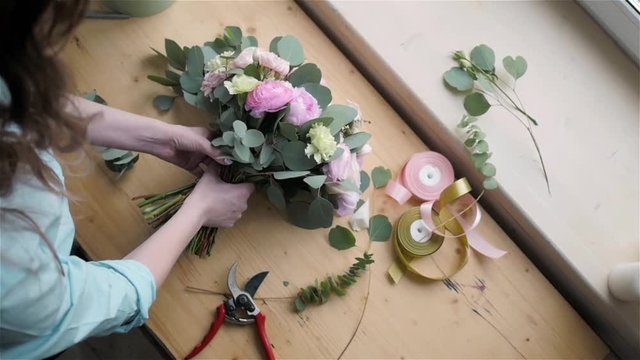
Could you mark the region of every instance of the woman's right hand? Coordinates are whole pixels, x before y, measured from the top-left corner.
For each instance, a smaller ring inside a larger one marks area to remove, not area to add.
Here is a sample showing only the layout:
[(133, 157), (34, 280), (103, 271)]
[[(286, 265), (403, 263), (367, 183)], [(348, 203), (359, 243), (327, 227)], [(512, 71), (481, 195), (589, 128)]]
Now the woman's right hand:
[(247, 209), (247, 203), (248, 199), (254, 190), (253, 184), (229, 184), (222, 181), (219, 177), (217, 169), (213, 164), (210, 164), (197, 184), (195, 188), (186, 200), (183, 206), (191, 207), (201, 217), (202, 225), (210, 227), (221, 227), (225, 228), (233, 226), (241, 217), (243, 212)]

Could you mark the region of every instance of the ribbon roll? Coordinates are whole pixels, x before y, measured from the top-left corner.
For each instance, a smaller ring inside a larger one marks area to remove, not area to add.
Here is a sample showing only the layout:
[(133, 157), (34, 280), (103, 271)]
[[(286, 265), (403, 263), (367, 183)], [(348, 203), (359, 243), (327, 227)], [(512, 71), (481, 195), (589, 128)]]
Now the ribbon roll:
[(432, 201), (437, 199), (442, 191), (454, 181), (454, 174), (452, 165), (444, 156), (436, 152), (430, 151), (415, 154), (409, 159), (397, 181), (390, 181), (384, 192), (403, 205), (413, 195), (425, 201)]
[[(420, 206), (421, 216), (425, 224), (430, 231), (441, 236), (446, 236), (455, 237), (464, 235), (468, 238), (469, 244), (473, 249), (485, 256), (496, 259), (501, 257), (508, 252), (495, 247), (474, 231), (481, 221), (481, 212), (477, 204), (477, 200), (470, 195), (471, 187), (466, 178), (461, 178), (455, 182), (442, 192), (440, 200), (433, 202), (428, 202), (424, 203)], [(455, 219), (463, 230), (459, 235), (445, 234), (445, 229), (450, 221)], [(434, 206), (440, 209), (438, 219), (441, 223), (440, 227), (434, 224), (434, 213), (435, 215)], [(462, 215), (470, 210), (473, 214), (471, 223), (467, 222)], [(447, 208), (443, 211), (442, 209), (443, 205)], [(448, 215), (445, 219), (444, 215)]]
[(461, 258), (456, 268), (450, 273), (444, 273), (440, 276), (428, 275), (421, 272), (410, 264), (415, 259), (430, 255), (439, 250), (444, 241), (444, 237), (437, 234), (431, 233), (422, 219), (420, 212), (420, 208), (416, 207), (409, 210), (402, 215), (395, 226), (393, 234), (393, 244), (397, 257), (397, 261), (392, 264), (388, 271), (390, 278), (397, 284), (407, 270), (421, 278), (431, 280), (443, 280), (448, 278), (459, 271), (466, 264), (468, 257), (468, 244), (465, 235), (457, 237), (464, 249), (462, 258)]

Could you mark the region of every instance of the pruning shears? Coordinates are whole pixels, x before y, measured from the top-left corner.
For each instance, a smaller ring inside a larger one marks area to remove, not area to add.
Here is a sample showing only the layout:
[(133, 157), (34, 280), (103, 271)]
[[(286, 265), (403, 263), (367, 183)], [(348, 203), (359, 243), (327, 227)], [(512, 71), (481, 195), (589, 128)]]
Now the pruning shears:
[(191, 359), (201, 352), (212, 340), (222, 325), (224, 321), (238, 325), (249, 325), (255, 323), (258, 329), (258, 334), (268, 360), (276, 360), (270, 343), (267, 336), (265, 324), (266, 318), (255, 303), (253, 297), (266, 276), (268, 272), (261, 272), (255, 275), (246, 283), (244, 291), (239, 288), (236, 279), (238, 264), (236, 261), (231, 267), (228, 274), (227, 281), (228, 288), (232, 296), (225, 300), (222, 304), (217, 307), (216, 316), (208, 332), (202, 340), (185, 358), (185, 360)]

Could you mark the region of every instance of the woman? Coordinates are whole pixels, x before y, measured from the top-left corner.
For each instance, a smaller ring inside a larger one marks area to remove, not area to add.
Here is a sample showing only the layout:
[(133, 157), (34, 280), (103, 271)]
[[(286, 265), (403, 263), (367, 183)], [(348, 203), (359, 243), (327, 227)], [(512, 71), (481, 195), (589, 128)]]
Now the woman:
[(127, 331), (142, 324), (148, 317), (148, 311), (156, 292), (190, 239), (201, 226), (230, 227), (239, 219), (253, 190), (251, 185), (232, 185), (221, 182), (212, 166), (207, 167), (194, 190), (174, 217), (122, 260), (87, 262), (69, 254), (74, 236), (74, 228), (66, 200), (61, 167), (51, 151), (67, 152), (79, 149), (86, 139), (93, 144), (149, 153), (196, 173), (203, 173), (203, 162), (218, 155), (207, 139), (206, 129), (181, 127), (99, 105), (65, 94), (65, 77), (55, 55), (82, 17), (86, 8), (86, 0), (1, 0), (0, 5), (0, 300), (0, 359), (41, 358), (53, 355), (90, 336)]

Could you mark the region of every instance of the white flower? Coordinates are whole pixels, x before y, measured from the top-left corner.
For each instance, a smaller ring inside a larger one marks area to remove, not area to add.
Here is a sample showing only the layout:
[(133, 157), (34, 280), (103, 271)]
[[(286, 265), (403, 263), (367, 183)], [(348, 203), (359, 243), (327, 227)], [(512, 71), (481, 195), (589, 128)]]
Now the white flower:
[(320, 124), (314, 124), (309, 131), (307, 137), (311, 139), (305, 150), (305, 154), (309, 157), (313, 157), (317, 164), (329, 161), (337, 149), (337, 144), (328, 127)]
[(221, 70), (226, 70), (231, 61), (229, 58), (233, 56), (234, 52), (232, 51), (226, 51), (221, 54), (211, 59), (205, 66), (205, 71), (215, 72)]
[(225, 81), (224, 85), (227, 89), (231, 95), (241, 94), (249, 92), (255, 88), (261, 83), (253, 77), (242, 74), (240, 74), (233, 77), (231, 81)]

